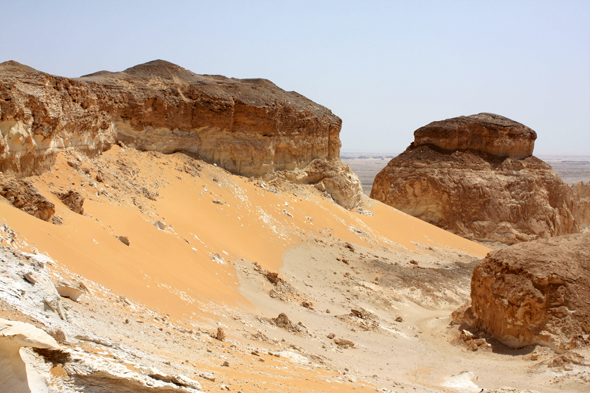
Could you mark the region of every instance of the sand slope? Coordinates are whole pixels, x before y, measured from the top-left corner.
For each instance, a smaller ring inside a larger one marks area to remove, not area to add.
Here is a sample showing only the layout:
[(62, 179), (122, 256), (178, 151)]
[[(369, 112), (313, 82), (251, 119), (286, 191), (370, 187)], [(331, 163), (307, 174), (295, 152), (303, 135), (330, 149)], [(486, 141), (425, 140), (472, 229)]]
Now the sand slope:
[[(0, 221), (17, 234), (11, 240), (4, 230), (3, 245), (23, 251), (48, 255), (56, 262), (48, 268), (55, 279), (62, 277), (83, 281), (93, 292), (80, 302), (66, 300), (73, 325), (150, 355), (128, 364), (131, 368), (151, 367), (178, 372), (200, 381), (205, 391), (223, 391), (225, 384), (233, 391), (300, 391), (329, 392), (415, 389), (419, 391), (463, 391), (444, 386), (448, 378), (469, 368), (485, 383), (474, 382), (481, 388), (544, 386), (549, 391), (561, 391), (546, 384), (549, 377), (519, 378), (490, 376), (489, 363), (505, 364), (506, 355), (473, 353), (451, 343), (459, 332), (448, 327), (450, 312), (467, 299), (473, 264), (490, 250), (367, 198), (362, 209), (348, 212), (314, 187), (281, 182), (266, 182), (233, 175), (224, 170), (181, 154), (166, 155), (116, 146), (92, 160), (73, 152), (60, 153), (51, 171), (29, 180), (54, 204), (63, 225), (54, 225), (26, 214), (4, 201), (0, 201)], [(51, 192), (75, 190), (85, 197), (84, 216), (72, 212)], [(28, 318), (10, 298), (4, 297), (0, 317)], [(284, 312), (294, 325), (292, 332), (274, 325), (271, 320)], [(354, 341), (354, 349), (345, 349), (326, 336)], [(221, 326), (228, 332), (224, 342), (209, 337)], [(275, 285), (263, 275), (268, 272), (280, 273), (281, 282)], [(528, 369), (529, 363), (519, 357), (515, 366), (518, 373)], [(365, 309), (370, 317), (358, 318), (350, 310)], [(217, 375), (215, 383), (201, 377), (203, 371)], [(40, 327), (63, 322), (45, 322), (32, 318)], [(55, 376), (55, 386), (69, 379)], [(129, 246), (118, 240), (116, 236), (128, 237)], [(85, 351), (98, 351), (93, 345), (86, 344)], [(579, 387), (574, 377), (572, 392)]]

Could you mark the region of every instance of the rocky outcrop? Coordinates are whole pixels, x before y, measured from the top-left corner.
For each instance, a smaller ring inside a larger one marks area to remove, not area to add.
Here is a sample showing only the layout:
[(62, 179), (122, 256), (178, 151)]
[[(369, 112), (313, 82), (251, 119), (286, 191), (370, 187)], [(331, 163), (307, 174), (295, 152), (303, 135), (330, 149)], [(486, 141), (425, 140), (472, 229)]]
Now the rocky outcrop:
[(542, 344), (561, 350), (575, 347), (579, 340), (584, 341), (581, 335), (590, 333), (590, 295), (588, 291), (590, 287), (590, 233), (563, 236), (518, 244), (489, 254), (474, 270), (471, 285), (471, 307), (476, 327), (487, 331), (506, 344), (516, 347), (532, 344)]
[(239, 79), (208, 75), (198, 75), (181, 67), (158, 59), (117, 73), (103, 71), (78, 78), (71, 79), (50, 75), (12, 61), (0, 64), (0, 171), (25, 176), (43, 172), (52, 164), (56, 154), (69, 146), (91, 155), (107, 150), (113, 143), (121, 142), (141, 150), (152, 150), (168, 153), (181, 151), (195, 154), (234, 173), (247, 176), (272, 176), (275, 171), (303, 169), (316, 159), (339, 161), (341, 120), (330, 111), (295, 92), (287, 92), (265, 79)]
[(546, 163), (530, 155), (536, 134), (525, 126), (497, 115), (481, 114), (433, 123), (415, 132), (415, 140), (406, 151), (394, 159), (377, 175), (372, 188), (371, 197), (454, 233), (469, 238), (513, 243), (579, 232), (580, 227), (575, 218), (572, 191)]
[(471, 116), (462, 116), (442, 121), (435, 121), (419, 129), (414, 132), (414, 146), (433, 145), (445, 150), (476, 150), (500, 157), (510, 157), (518, 159), (524, 158), (532, 155), (537, 134), (531, 129), (519, 123), (498, 115), (487, 113), (482, 113)]
[(4, 198), (14, 206), (31, 215), (45, 221), (51, 221), (55, 212), (55, 205), (38, 192), (38, 191), (33, 185), (26, 181), (21, 179), (16, 179), (10, 176), (6, 176), (0, 173), (0, 196)]

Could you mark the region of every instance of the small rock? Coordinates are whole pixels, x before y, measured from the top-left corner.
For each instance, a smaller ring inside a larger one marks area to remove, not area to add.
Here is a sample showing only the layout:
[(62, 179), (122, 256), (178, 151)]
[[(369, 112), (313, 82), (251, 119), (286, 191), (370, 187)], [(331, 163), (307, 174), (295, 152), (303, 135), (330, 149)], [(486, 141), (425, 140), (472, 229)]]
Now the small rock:
[(403, 318), (400, 316), (398, 316), (395, 320), (397, 322), (401, 322), (399, 323), (403, 322)]
[(157, 221), (153, 223), (157, 228), (161, 230), (165, 230), (167, 226), (167, 224), (165, 222), (161, 221)]
[(302, 306), (311, 310), (314, 310), (313, 303), (309, 301), (303, 301), (301, 304)]
[(355, 343), (350, 340), (338, 338), (337, 338), (333, 340), (335, 344), (343, 348), (350, 348), (354, 347)]
[(117, 236), (117, 239), (123, 243), (124, 244), (128, 246), (130, 245), (130, 241), (129, 241), (128, 237), (124, 236)]
[(334, 333), (330, 333), (327, 337), (327, 338), (332, 339), (336, 338), (335, 337), (335, 334)]
[(213, 201), (211, 201), (215, 204), (222, 205), (224, 205), (224, 201), (223, 203), (222, 201), (217, 199), (213, 199)]
[(221, 365), (224, 367), (229, 367), (230, 366), (228, 361), (223, 361), (225, 362)]
[(86, 292), (86, 289), (84, 285), (80, 283), (72, 283), (68, 281), (62, 279), (57, 282), (55, 286), (60, 296), (69, 298), (75, 301), (77, 301), (80, 296)]
[(222, 327), (218, 327), (216, 334), (214, 338), (220, 341), (224, 341), (226, 337), (226, 335), (224, 330)]
[(215, 382), (216, 379), (214, 375), (215, 374), (203, 372), (199, 374), (200, 377), (206, 380), (213, 382)]

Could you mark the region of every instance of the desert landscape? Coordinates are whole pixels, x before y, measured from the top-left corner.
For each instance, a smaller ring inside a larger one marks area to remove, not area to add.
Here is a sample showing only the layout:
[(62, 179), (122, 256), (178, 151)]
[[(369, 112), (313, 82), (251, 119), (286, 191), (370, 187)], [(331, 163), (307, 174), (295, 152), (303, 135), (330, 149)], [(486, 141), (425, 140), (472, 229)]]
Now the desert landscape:
[(341, 120), (326, 108), (294, 92), (286, 92), (268, 80), (199, 75), (161, 59), (118, 72), (103, 71), (77, 78), (57, 77), (12, 61), (0, 63), (0, 392), (502, 392), (586, 392), (590, 387), (590, 301), (585, 290), (590, 284), (590, 166), (588, 157), (553, 157), (542, 160), (533, 156), (535, 131), (500, 115), (480, 114), (434, 122), (416, 131), (414, 143), (403, 153), (340, 153)]

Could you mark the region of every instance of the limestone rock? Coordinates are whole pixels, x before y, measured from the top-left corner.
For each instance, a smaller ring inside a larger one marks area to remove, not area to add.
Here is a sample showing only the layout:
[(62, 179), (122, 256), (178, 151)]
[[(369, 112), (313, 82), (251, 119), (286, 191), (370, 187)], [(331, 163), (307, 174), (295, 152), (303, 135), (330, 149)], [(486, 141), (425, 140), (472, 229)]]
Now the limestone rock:
[[(470, 132), (465, 134), (474, 139), (473, 143), (458, 143), (456, 134), (438, 133), (437, 145), (426, 143), (427, 139), (419, 129), (416, 133), (416, 140), (406, 151), (395, 158), (377, 175), (370, 196), (416, 217), (459, 235), (469, 238), (513, 243), (579, 232), (580, 228), (576, 220), (572, 191), (546, 163), (530, 155), (535, 134), (521, 125), (515, 127), (523, 132), (507, 131), (500, 133), (491, 143), (487, 138), (495, 133), (487, 129), (488, 123), (485, 117), (481, 124), (470, 123)], [(452, 119), (436, 124), (448, 122), (451, 128), (465, 120), (458, 117), (463, 120)], [(472, 150), (447, 150), (457, 146), (468, 147)], [(494, 147), (496, 155), (490, 153), (493, 149), (485, 148), (486, 143)], [(444, 135), (450, 138), (447, 145), (441, 141)], [(480, 119), (481, 115), (467, 117), (473, 121)], [(522, 135), (523, 141), (517, 142), (517, 136)], [(507, 146), (505, 150), (496, 150), (502, 145)], [(502, 117), (501, 122), (514, 123)], [(473, 150), (481, 144), (483, 150)], [(529, 146), (531, 150), (526, 150), (523, 146)]]
[(199, 75), (166, 61), (157, 60), (118, 72), (104, 71), (72, 79), (50, 75), (12, 61), (0, 63), (0, 171), (23, 176), (41, 173), (50, 167), (59, 151), (70, 148), (92, 155), (103, 152), (117, 142), (142, 150), (152, 150), (168, 153), (181, 151), (193, 154), (237, 174), (248, 176), (270, 176), (276, 171), (302, 169), (317, 159), (335, 163), (331, 168), (333, 173), (318, 180), (337, 202), (354, 208), (361, 184), (354, 174), (339, 161), (341, 120), (330, 111), (295, 92), (287, 92), (265, 79), (239, 79), (208, 75)]
[(537, 134), (530, 128), (502, 116), (488, 113), (481, 113), (476, 115), (458, 117), (441, 121), (436, 121), (424, 126), (414, 132), (414, 146), (433, 145), (445, 150), (475, 150), (501, 157), (511, 157), (517, 159), (521, 159), (532, 155)]
[(315, 158), (338, 158), (340, 146), (339, 136), (341, 120), (325, 108), (294, 92), (286, 92), (266, 79), (239, 79), (197, 74), (165, 61), (157, 60), (114, 73), (104, 71), (74, 79), (52, 76), (12, 61), (0, 64), (0, 126), (2, 130), (1, 169), (30, 174), (59, 149), (58, 142), (90, 152), (100, 152), (119, 140), (135, 148), (165, 152), (186, 151), (192, 152), (233, 172), (248, 176), (265, 174), (275, 170), (303, 168)]
[(45, 379), (29, 364), (24, 361), (20, 351), (21, 347), (45, 348), (57, 350), (61, 348), (53, 338), (43, 331), (30, 324), (21, 322), (0, 319), (0, 375), (1, 387), (3, 392), (19, 393), (27, 393), (36, 392), (42, 393), (48, 391), (47, 385)]
[(338, 338), (334, 338), (333, 342), (340, 347), (347, 349), (348, 348), (352, 348), (356, 345), (350, 340)]
[(172, 393), (199, 393), (199, 383), (183, 376), (176, 375), (170, 376), (155, 372), (153, 377), (133, 371), (122, 365), (103, 358), (92, 357), (81, 353), (76, 353), (72, 355), (73, 361), (64, 365), (64, 370), (77, 386), (84, 386), (84, 392), (95, 393), (101, 393), (106, 391), (116, 393), (132, 392), (145, 393), (151, 392)]
[(353, 209), (358, 206), (361, 201), (363, 194), (361, 183), (356, 174), (350, 170), (349, 166), (343, 163), (339, 160), (326, 160), (316, 159), (303, 169), (288, 171), (281, 171), (278, 176), (298, 184), (315, 184), (316, 188), (326, 192), (330, 195), (335, 202), (347, 209)]
[(590, 233), (583, 233), (564, 236), (518, 244), (489, 254), (475, 269), (472, 277), (471, 288), (472, 312), (476, 319), (476, 327), (486, 331), (508, 345), (517, 347), (532, 344), (544, 344), (560, 351), (575, 346), (576, 337), (590, 333), (590, 256)]
[(0, 173), (0, 195), (5, 198), (14, 206), (33, 216), (45, 221), (50, 221), (55, 212), (55, 205), (48, 200), (31, 184), (24, 180), (14, 178)]
[(84, 284), (80, 283), (73, 283), (69, 281), (61, 279), (57, 282), (55, 286), (60, 296), (69, 298), (75, 301), (77, 301), (79, 297), (87, 291), (87, 289)]
[(56, 193), (56, 196), (72, 211), (78, 214), (84, 215), (83, 203), (85, 198), (80, 194), (75, 191), (71, 190), (64, 193)]

